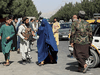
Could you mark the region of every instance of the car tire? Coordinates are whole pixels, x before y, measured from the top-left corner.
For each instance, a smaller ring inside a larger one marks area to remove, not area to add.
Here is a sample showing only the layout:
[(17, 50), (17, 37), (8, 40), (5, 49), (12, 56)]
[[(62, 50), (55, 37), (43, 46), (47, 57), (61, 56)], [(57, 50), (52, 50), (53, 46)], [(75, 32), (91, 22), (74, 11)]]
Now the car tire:
[(63, 39), (59, 38), (59, 42), (60, 41)]
[(86, 60), (86, 64), (87, 63), (89, 67), (93, 68), (97, 66), (98, 66), (99, 62), (99, 57), (96, 51), (92, 49), (90, 49), (90, 55), (88, 59)]
[(67, 42), (68, 41), (71, 39), (67, 38)]

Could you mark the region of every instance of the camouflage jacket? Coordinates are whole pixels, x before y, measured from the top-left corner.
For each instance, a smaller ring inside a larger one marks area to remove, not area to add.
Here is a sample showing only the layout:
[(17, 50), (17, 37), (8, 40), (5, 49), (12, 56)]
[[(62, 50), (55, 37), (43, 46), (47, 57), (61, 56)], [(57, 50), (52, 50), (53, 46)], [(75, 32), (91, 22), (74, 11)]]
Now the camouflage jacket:
[(92, 43), (93, 36), (92, 35), (92, 30), (90, 24), (82, 19), (81, 19), (78, 21), (73, 22), (71, 28), (71, 32), (70, 43), (75, 43), (83, 45), (87, 44)]

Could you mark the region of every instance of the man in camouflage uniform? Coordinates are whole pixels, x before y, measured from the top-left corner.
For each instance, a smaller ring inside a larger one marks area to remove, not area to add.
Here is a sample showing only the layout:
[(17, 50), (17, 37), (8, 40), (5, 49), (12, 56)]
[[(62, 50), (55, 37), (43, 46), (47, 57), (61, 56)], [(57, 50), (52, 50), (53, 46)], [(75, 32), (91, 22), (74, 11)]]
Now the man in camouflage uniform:
[(84, 67), (84, 68), (83, 72), (87, 72), (86, 71), (88, 67), (88, 66), (85, 62), (85, 61), (89, 56), (89, 46), (91, 45), (93, 37), (92, 34), (92, 30), (89, 23), (84, 20), (85, 14), (85, 12), (84, 11), (80, 11), (78, 15), (79, 20), (76, 21), (72, 23), (71, 32), (71, 36), (70, 41), (71, 45), (74, 49), (74, 53), (73, 53), (75, 57), (78, 61), (79, 65), (78, 71), (82, 71), (81, 68)]

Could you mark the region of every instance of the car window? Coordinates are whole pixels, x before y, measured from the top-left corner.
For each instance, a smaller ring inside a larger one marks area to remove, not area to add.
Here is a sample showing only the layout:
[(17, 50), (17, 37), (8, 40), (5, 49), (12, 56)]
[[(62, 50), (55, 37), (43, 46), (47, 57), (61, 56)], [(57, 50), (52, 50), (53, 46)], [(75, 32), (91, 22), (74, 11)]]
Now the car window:
[(92, 32), (94, 32), (94, 31), (97, 27), (99, 25), (95, 24), (90, 24), (91, 28), (92, 28)]
[(60, 26), (61, 28), (59, 29), (71, 28), (70, 24), (61, 24)]
[(100, 36), (100, 27), (98, 27), (96, 31), (95, 36)]

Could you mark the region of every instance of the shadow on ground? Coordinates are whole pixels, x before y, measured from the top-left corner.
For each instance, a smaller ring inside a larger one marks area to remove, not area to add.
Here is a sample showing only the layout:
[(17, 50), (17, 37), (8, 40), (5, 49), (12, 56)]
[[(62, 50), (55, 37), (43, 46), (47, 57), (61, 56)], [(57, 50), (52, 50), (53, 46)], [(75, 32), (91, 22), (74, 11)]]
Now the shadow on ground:
[(18, 60), (18, 63), (24, 65), (29, 64), (33, 64), (35, 62), (30, 61), (32, 62), (25, 61), (27, 62), (23, 62), (21, 59), (19, 62)]
[(38, 53), (38, 51), (34, 51), (37, 53)]
[(76, 58), (72, 55), (67, 55), (68, 58)]
[(70, 65), (64, 69), (67, 69), (65, 70), (75, 71), (76, 72), (78, 67), (78, 63), (76, 62), (70, 62), (72, 63), (68, 63), (65, 65)]
[[(72, 71), (74, 72), (77, 72), (78, 70), (78, 62), (70, 62), (72, 63), (68, 63), (65, 65), (70, 65), (64, 69)], [(90, 69), (89, 67), (87, 71), (90, 71), (91, 67)], [(82, 73), (84, 72), (80, 72), (78, 73)], [(82, 67), (82, 69), (83, 69), (83, 68)]]
[(97, 67), (98, 68), (100, 68), (100, 62)]
[[(0, 64), (5, 64), (7, 62), (0, 62)], [(10, 65), (11, 64), (15, 61), (9, 61)]]
[(20, 64), (23, 64), (23, 61), (21, 60), (17, 62)]
[(31, 51), (35, 51), (37, 49), (31, 49)]

